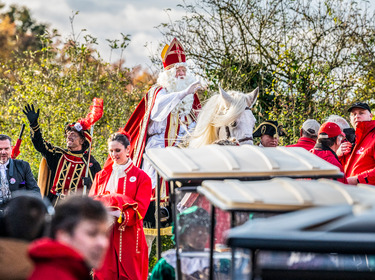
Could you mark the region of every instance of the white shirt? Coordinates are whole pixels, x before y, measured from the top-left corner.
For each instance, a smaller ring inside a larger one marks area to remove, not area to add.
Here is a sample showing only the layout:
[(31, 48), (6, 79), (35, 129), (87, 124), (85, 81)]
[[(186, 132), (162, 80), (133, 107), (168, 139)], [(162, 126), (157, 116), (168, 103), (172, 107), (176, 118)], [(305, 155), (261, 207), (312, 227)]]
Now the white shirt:
[(132, 162), (129, 158), (127, 163), (123, 165), (119, 165), (115, 163), (113, 163), (112, 168), (112, 172), (109, 179), (106, 187), (106, 191), (108, 191), (111, 193), (117, 193), (118, 187), (118, 183), (119, 179), (126, 176), (125, 170), (129, 167)]

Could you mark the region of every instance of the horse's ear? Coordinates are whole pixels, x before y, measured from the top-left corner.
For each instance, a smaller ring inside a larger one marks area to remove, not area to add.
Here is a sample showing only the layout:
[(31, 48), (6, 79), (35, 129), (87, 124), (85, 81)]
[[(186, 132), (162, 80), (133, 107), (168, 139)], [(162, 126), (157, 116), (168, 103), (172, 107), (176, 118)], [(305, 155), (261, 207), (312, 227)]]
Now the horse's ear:
[(228, 93), (224, 91), (220, 85), (219, 86), (219, 92), (224, 101), (227, 108), (229, 108), (232, 102), (232, 98)]
[(255, 103), (257, 100), (257, 99), (259, 92), (259, 87), (258, 87), (250, 93), (246, 94), (247, 102), (249, 107), (252, 108), (252, 107)]

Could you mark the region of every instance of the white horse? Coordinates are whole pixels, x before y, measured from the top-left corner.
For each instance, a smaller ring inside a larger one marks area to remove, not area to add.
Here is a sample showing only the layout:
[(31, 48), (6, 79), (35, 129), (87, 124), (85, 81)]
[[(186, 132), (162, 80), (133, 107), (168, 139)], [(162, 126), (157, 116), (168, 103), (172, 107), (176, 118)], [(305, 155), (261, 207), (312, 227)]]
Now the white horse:
[(196, 126), (189, 140), (189, 147), (200, 147), (204, 145), (211, 144), (217, 140), (233, 138), (237, 140), (241, 144), (253, 144), (253, 131), (256, 120), (251, 110), (257, 99), (259, 91), (258, 87), (250, 93), (246, 94), (236, 91), (231, 91), (225, 92), (219, 85), (219, 93), (212, 96), (203, 107), (198, 117)]

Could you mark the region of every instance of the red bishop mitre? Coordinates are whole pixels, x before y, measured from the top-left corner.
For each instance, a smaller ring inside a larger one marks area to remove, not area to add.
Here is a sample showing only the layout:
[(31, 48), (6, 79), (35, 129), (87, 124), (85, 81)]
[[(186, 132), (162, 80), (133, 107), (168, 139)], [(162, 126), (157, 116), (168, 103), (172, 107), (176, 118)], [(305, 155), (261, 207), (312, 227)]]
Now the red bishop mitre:
[(186, 62), (186, 58), (184, 50), (180, 42), (175, 38), (174, 38), (171, 43), (170, 45), (166, 44), (161, 54), (162, 60), (164, 67), (165, 71), (170, 69), (177, 63), (184, 63)]

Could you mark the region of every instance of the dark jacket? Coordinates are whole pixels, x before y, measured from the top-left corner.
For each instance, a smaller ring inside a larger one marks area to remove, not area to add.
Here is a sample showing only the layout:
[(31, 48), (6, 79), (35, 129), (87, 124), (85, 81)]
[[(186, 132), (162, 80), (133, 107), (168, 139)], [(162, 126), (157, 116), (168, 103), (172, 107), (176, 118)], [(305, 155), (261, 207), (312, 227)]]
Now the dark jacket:
[(11, 192), (19, 190), (29, 190), (38, 193), (40, 196), (40, 190), (34, 177), (31, 170), (29, 163), (25, 161), (21, 160), (17, 160), (9, 159), (9, 163), (7, 166), (7, 170), (6, 172), (10, 190)]
[[(52, 174), (52, 179), (49, 186), (50, 191), (53, 195), (58, 194), (65, 194), (65, 195), (83, 188), (82, 178), (84, 177), (88, 158), (88, 151), (86, 150), (75, 152), (55, 146), (43, 139), (39, 126), (38, 124), (36, 127), (31, 127), (31, 139), (36, 150), (41, 153), (46, 160), (49, 168)], [(88, 175), (90, 188), (96, 173), (101, 170), (100, 164), (95, 159), (91, 154)], [(51, 200), (54, 196), (49, 196)]]

